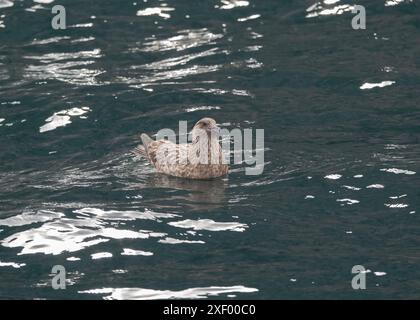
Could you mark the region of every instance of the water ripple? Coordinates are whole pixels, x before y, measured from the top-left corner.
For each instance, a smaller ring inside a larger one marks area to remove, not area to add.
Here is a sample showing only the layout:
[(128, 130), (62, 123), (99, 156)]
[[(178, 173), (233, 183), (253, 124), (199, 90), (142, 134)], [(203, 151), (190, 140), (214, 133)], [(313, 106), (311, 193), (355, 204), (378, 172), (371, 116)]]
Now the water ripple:
[(216, 44), (215, 40), (223, 38), (223, 34), (215, 34), (211, 32), (206, 28), (200, 29), (188, 29), (177, 31), (177, 35), (168, 38), (160, 39), (151, 38), (147, 39), (140, 47), (131, 48), (130, 51), (133, 52), (162, 52), (172, 50), (178, 51), (182, 51), (193, 48), (200, 47), (204, 45), (212, 45)]
[(242, 232), (249, 227), (245, 224), (232, 222), (216, 222), (210, 219), (206, 219), (194, 220), (187, 219), (187, 220), (172, 222), (168, 223), (168, 224), (176, 227), (197, 230), (220, 231), (233, 231)]
[(80, 209), (73, 212), (80, 215), (76, 218), (69, 218), (63, 217), (63, 214), (49, 211), (40, 211), (38, 215), (32, 217), (33, 213), (25, 213), (21, 216), (3, 219), (0, 224), (14, 227), (26, 224), (45, 222), (39, 227), (30, 229), (20, 232), (11, 235), (2, 240), (1, 244), (6, 247), (13, 248), (22, 247), (20, 254), (30, 254), (39, 253), (56, 255), (65, 252), (74, 252), (114, 239), (118, 240), (123, 239), (145, 239), (164, 236), (166, 234), (152, 233), (145, 231), (135, 231), (115, 228), (110, 226), (106, 221), (131, 221), (137, 219), (146, 219), (160, 222), (159, 218), (167, 218), (175, 216), (170, 214), (161, 214), (148, 211), (143, 212), (135, 211), (121, 211), (111, 210), (107, 211), (93, 208)]
[(95, 64), (95, 59), (103, 57), (100, 49), (93, 49), (88, 51), (52, 53), (48, 53), (40, 55), (28, 55), (23, 58), (38, 61), (38, 64), (28, 64), (25, 68), (24, 78), (39, 80), (57, 80), (72, 84), (83, 85), (97, 85), (101, 83), (96, 78), (106, 71), (85, 68), (85, 66)]

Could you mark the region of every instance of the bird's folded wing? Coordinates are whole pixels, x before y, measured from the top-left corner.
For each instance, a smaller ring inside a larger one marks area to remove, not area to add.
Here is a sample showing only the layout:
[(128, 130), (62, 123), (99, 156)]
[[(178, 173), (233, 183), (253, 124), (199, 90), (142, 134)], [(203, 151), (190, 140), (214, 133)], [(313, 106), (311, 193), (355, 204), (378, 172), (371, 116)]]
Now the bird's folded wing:
[(152, 163), (156, 166), (162, 167), (160, 166), (183, 165), (188, 164), (188, 144), (176, 144), (166, 140), (160, 140), (150, 143), (148, 147), (149, 158)]

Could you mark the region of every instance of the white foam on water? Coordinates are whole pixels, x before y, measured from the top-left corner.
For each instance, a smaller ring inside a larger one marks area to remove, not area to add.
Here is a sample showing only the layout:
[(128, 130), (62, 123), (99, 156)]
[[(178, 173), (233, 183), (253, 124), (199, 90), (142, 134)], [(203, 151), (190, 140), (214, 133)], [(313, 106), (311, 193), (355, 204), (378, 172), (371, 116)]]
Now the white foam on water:
[(66, 258), (67, 261), (80, 261), (81, 259), (77, 257), (72, 257), (74, 256)]
[(26, 266), (26, 264), (24, 263), (7, 262), (1, 262), (0, 260), (0, 267), (11, 267), (17, 269), (21, 268), (22, 267)]
[(380, 184), (374, 184), (366, 186), (366, 188), (371, 189), (381, 189), (385, 188), (384, 185)]
[(206, 242), (199, 240), (182, 240), (169, 237), (165, 237), (167, 238), (161, 239), (158, 241), (159, 243), (170, 244), (203, 244)]
[(207, 110), (211, 110), (216, 109), (214, 110), (218, 110), (222, 109), (218, 106), (201, 106), (197, 107), (191, 107), (184, 110), (187, 112), (191, 112)]
[(324, 177), (325, 179), (336, 180), (340, 179), (343, 176), (339, 174), (330, 174)]
[(33, 2), (44, 4), (49, 4), (55, 1), (53, 0), (33, 0)]
[(344, 185), (342, 187), (347, 189), (357, 191), (361, 190), (361, 188), (356, 187), (352, 186)]
[[(406, 0), (386, 0), (385, 2), (385, 6), (387, 7), (394, 6), (404, 3)], [(413, 0), (407, 0), (407, 1), (408, 2), (413, 2)]]
[(369, 90), (375, 88), (381, 88), (385, 87), (390, 86), (396, 83), (395, 81), (383, 81), (379, 83), (369, 83), (367, 82), (365, 83), (361, 86), (360, 87), (361, 90)]
[(128, 230), (119, 229), (108, 227), (101, 221), (90, 218), (78, 219), (61, 218), (54, 221), (49, 221), (37, 228), (30, 229), (13, 234), (1, 241), (2, 246), (10, 248), (22, 248), (18, 255), (39, 253), (57, 255), (66, 252), (75, 252), (100, 243), (107, 242), (111, 239), (121, 240), (122, 239), (145, 239), (149, 238), (149, 234)]
[(259, 290), (255, 288), (250, 288), (240, 285), (239, 286), (223, 287), (216, 286), (197, 288), (192, 288), (179, 291), (146, 289), (142, 288), (107, 288), (79, 291), (79, 293), (86, 294), (108, 294), (103, 299), (110, 300), (149, 300), (184, 299), (203, 299), (212, 296), (218, 296), (222, 294), (239, 293), (249, 293), (258, 292)]
[(138, 10), (136, 14), (138, 16), (147, 16), (156, 15), (165, 19), (169, 19), (171, 16), (168, 12), (174, 11), (175, 9), (176, 8), (166, 7), (154, 7), (150, 8), (147, 8), (142, 10)]
[(112, 270), (113, 273), (118, 274), (124, 274), (128, 272), (128, 270), (122, 269), (116, 269)]
[(94, 260), (106, 258), (111, 258), (113, 256), (112, 253), (106, 252), (98, 252), (100, 253), (91, 254), (91, 258)]
[(125, 211), (121, 210), (105, 210), (97, 208), (91, 208), (87, 207), (89, 208), (85, 208), (74, 210), (74, 212), (80, 214), (90, 216), (94, 216), (104, 220), (129, 221), (133, 221), (138, 219), (160, 221), (159, 218), (171, 218), (178, 217), (178, 215), (174, 214), (160, 213), (151, 211), (146, 208), (144, 212), (133, 210), (129, 210)]
[[(69, 26), (69, 28), (88, 28), (93, 27), (93, 23), (81, 23), (83, 24), (78, 24)], [(86, 39), (90, 39), (91, 38), (84, 38)], [(94, 38), (92, 39), (93, 41), (94, 39)]]
[(392, 173), (397, 174), (401, 174), (412, 175), (416, 174), (416, 172), (408, 170), (401, 169), (395, 168), (383, 168), (385, 169), (380, 169), (380, 171)]
[(3, 8), (11, 7), (15, 4), (11, 1), (7, 0), (0, 0), (0, 9)]
[(130, 256), (140, 256), (138, 255), (145, 256), (152, 256), (153, 254), (153, 252), (144, 251), (140, 250), (135, 250), (127, 248), (124, 248), (122, 253), (121, 254), (121, 255)]
[(45, 124), (39, 128), (39, 132), (42, 133), (49, 131), (51, 131), (57, 129), (57, 128), (66, 126), (71, 123), (72, 123), (71, 118), (74, 117), (79, 117), (86, 113), (91, 111), (91, 109), (87, 107), (83, 107), (79, 108), (74, 108), (67, 110), (62, 110), (53, 114), (53, 115), (45, 120), (46, 124)]
[(233, 9), (239, 7), (245, 7), (249, 5), (249, 1), (241, 0), (221, 0), (222, 4), (219, 8), (221, 9), (228, 10)]
[(352, 205), (355, 204), (360, 203), (360, 201), (352, 199), (344, 198), (346, 199), (338, 199), (335, 201), (339, 202), (343, 202), (348, 205)]
[[(320, 2), (318, 2), (312, 5), (305, 10), (309, 13), (307, 13), (306, 18), (313, 18), (321, 16), (336, 15), (341, 15), (346, 12), (351, 12), (354, 8), (354, 6), (348, 4), (338, 5), (337, 5), (333, 7), (329, 7), (329, 6), (338, 2), (340, 1), (338, 0), (326, 0), (328, 1), (324, 1), (324, 5)], [(326, 5), (327, 7), (323, 6)]]
[(28, 225), (35, 223), (50, 221), (64, 216), (64, 214), (58, 212), (47, 210), (40, 210), (38, 211), (26, 211), (19, 215), (3, 219), (0, 219), (0, 225), (11, 227), (14, 227)]
[(394, 196), (390, 196), (389, 198), (394, 200), (397, 199), (403, 198), (407, 196), (407, 194), (402, 194), (404, 195)]
[(259, 18), (262, 16), (259, 14), (255, 14), (247, 17), (242, 18), (238, 18), (237, 21), (239, 22), (243, 22), (251, 20), (254, 20)]
[(394, 209), (397, 208), (405, 208), (410, 206), (407, 204), (402, 203), (398, 203), (396, 204), (384, 204), (386, 207)]

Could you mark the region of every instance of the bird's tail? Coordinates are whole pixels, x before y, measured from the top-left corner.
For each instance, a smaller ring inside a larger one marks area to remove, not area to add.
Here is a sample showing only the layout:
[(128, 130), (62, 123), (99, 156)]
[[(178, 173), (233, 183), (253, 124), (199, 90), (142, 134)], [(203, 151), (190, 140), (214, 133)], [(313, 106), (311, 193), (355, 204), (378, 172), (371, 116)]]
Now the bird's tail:
[(140, 135), (141, 140), (143, 144), (138, 146), (133, 149), (133, 153), (136, 155), (142, 156), (143, 157), (148, 158), (148, 149), (147, 151), (148, 145), (154, 140), (148, 136), (148, 135), (144, 133)]
[(147, 152), (148, 145), (153, 141), (154, 141), (153, 139), (146, 134), (144, 133), (143, 132), (140, 136), (141, 139), (145, 150)]

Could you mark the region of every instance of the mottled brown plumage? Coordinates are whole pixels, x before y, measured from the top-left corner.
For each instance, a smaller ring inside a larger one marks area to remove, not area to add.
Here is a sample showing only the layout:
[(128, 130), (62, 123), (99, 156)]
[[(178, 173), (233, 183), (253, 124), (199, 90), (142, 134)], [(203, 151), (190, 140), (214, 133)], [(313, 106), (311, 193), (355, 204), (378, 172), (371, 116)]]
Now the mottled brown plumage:
[(224, 159), (221, 147), (219, 141), (218, 128), (214, 119), (210, 118), (204, 118), (196, 123), (192, 131), (192, 143), (182, 144), (176, 144), (167, 140), (153, 140), (148, 135), (143, 133), (141, 137), (143, 145), (138, 146), (135, 150), (136, 153), (146, 158), (155, 167), (158, 172), (178, 177), (193, 179), (211, 179), (223, 176), (228, 173), (228, 165), (224, 163)]

